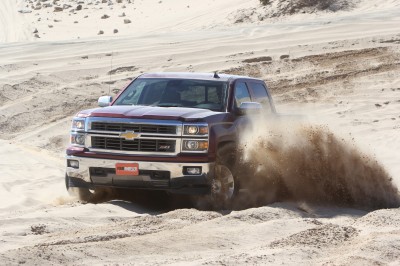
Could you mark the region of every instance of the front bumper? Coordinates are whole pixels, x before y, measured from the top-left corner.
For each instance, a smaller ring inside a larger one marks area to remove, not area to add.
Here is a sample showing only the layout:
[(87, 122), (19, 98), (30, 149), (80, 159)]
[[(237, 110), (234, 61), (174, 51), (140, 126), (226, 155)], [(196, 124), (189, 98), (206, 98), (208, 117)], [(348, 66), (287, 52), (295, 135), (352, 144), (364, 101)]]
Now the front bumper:
[[(70, 167), (68, 162), (66, 172), (70, 178), (70, 182), (69, 186), (86, 187), (92, 188), (97, 186), (123, 188), (166, 190), (174, 193), (193, 194), (208, 194), (210, 191), (210, 185), (214, 172), (214, 162), (202, 163), (187, 163), (165, 162), (132, 161), (131, 162), (138, 163), (139, 167), (139, 176), (123, 175), (116, 175), (115, 167), (117, 163), (126, 163), (131, 161), (104, 159), (82, 157), (67, 155), (66, 160), (74, 160), (79, 162), (79, 168)], [(185, 167), (201, 167), (201, 174), (197, 175), (189, 175), (184, 173)]]

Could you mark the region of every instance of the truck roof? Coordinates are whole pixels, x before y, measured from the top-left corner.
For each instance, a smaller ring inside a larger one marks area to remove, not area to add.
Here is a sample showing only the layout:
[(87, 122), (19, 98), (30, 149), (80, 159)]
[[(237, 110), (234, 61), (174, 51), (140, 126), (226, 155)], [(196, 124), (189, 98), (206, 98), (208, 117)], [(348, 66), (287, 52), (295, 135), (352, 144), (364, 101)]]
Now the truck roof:
[(208, 73), (188, 72), (156, 72), (152, 73), (145, 73), (139, 76), (138, 78), (162, 78), (183, 79), (191, 79), (221, 81), (232, 81), (238, 79), (249, 79), (258, 80), (262, 81), (262, 80), (255, 78), (244, 76), (232, 75), (228, 74), (218, 73), (219, 78), (215, 78), (213, 73)]

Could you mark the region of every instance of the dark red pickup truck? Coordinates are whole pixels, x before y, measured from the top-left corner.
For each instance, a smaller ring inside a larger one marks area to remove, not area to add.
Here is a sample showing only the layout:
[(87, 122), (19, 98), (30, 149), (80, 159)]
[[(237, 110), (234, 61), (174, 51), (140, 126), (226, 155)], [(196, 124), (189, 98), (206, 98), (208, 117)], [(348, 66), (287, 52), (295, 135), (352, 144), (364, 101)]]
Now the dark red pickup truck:
[(114, 100), (109, 96), (99, 97), (99, 108), (81, 111), (73, 119), (71, 134), (71, 143), (66, 152), (67, 156), (66, 183), (67, 189), (82, 200), (90, 202), (100, 193), (107, 189), (131, 189), (162, 190), (174, 193), (205, 195), (222, 206), (233, 198), (239, 189), (239, 181), (236, 175), (236, 147), (241, 131), (248, 126), (250, 115), (264, 113), (275, 113), (275, 108), (269, 91), (263, 80), (248, 77), (211, 73), (151, 73), (141, 75), (132, 81)]

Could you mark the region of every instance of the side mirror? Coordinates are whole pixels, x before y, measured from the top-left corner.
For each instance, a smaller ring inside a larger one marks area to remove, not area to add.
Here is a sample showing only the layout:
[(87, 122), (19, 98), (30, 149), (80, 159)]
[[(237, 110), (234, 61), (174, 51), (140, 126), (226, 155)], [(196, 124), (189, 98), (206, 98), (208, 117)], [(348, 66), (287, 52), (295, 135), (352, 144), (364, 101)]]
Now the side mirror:
[(113, 99), (112, 100), (112, 96), (101, 96), (100, 98), (99, 96), (98, 102), (98, 106), (101, 107), (105, 107), (110, 105)]
[(257, 114), (261, 113), (262, 107), (263, 106), (259, 103), (255, 102), (242, 102), (240, 105), (239, 109), (238, 107), (239, 113), (239, 114), (243, 115), (252, 114)]

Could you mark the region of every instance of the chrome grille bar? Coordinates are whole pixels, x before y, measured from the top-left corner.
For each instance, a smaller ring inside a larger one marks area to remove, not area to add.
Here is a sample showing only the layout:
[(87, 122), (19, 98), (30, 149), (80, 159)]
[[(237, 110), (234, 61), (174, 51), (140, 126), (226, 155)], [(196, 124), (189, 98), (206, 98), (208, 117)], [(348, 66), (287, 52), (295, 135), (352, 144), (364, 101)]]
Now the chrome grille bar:
[(137, 133), (149, 133), (170, 134), (176, 134), (176, 126), (170, 125), (152, 125), (140, 124), (118, 123), (96, 122), (92, 122), (91, 126), (91, 130), (100, 131), (113, 131), (118, 132), (133, 131)]
[(91, 137), (92, 148), (99, 149), (111, 150), (130, 151), (155, 152), (175, 152), (176, 142), (175, 140), (144, 139), (126, 140), (120, 138), (116, 138), (96, 136)]

